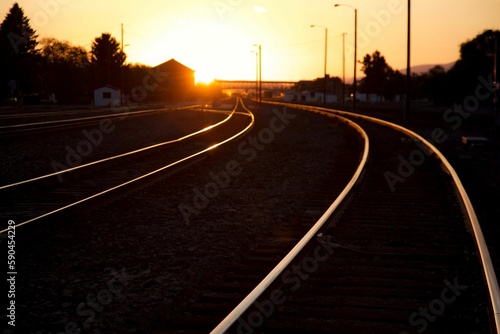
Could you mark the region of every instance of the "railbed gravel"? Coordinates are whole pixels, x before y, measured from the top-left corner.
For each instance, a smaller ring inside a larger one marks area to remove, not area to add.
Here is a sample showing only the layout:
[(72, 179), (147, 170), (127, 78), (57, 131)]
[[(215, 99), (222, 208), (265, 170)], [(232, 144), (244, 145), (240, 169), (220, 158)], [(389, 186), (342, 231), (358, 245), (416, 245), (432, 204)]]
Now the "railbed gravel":
[[(276, 132), (257, 148), (252, 159), (242, 148), (250, 148), (250, 138), (258, 136), (261, 129), (270, 127), (270, 120), (277, 116), (275, 112), (284, 113), (282, 108), (264, 107), (256, 112), (256, 125), (252, 131), (233, 143), (225, 145), (201, 162), (149, 186), (135, 191), (96, 209), (51, 225), (35, 236), (18, 237), (19, 294), (16, 299), (18, 311), (17, 329), (27, 333), (58, 333), (62, 332), (103, 333), (148, 333), (156, 321), (163, 320), (182, 312), (184, 305), (197, 296), (204, 285), (222, 278), (227, 268), (240, 262), (243, 255), (258, 244), (270, 230), (297, 215), (308, 195), (321, 185), (324, 178), (334, 171), (335, 164), (342, 162), (342, 150), (348, 149), (346, 130), (343, 125), (327, 117), (291, 109), (286, 112), (293, 116), (280, 132)], [(214, 182), (213, 175), (225, 171), (229, 161), (237, 161), (242, 171), (234, 177), (203, 205), (194, 206), (193, 201), (198, 191), (203, 193), (206, 186)], [(129, 130), (129, 138), (152, 125), (136, 120)], [(194, 207), (187, 220), (181, 213), (179, 205)], [(92, 304), (96, 298), (99, 304)]]
[[(62, 166), (71, 167), (87, 163), (111, 156), (131, 151), (180, 137), (186, 134), (200, 129), (226, 117), (224, 114), (203, 112), (195, 110), (183, 110), (181, 111), (166, 111), (161, 113), (157, 112), (140, 118), (141, 127), (137, 125), (138, 118), (128, 116), (123, 118), (108, 118), (102, 127), (99, 123), (91, 125), (42, 133), (27, 133), (21, 136), (1, 138), (0, 143), (0, 150), (2, 158), (0, 162), (0, 170), (4, 171), (0, 177), (0, 184), (3, 185), (59, 171), (61, 167), (54, 168), (54, 166)], [(89, 146), (84, 142), (89, 142), (89, 136), (95, 141)], [(76, 156), (80, 156), (80, 162)], [(100, 138), (98, 132), (102, 133)]]

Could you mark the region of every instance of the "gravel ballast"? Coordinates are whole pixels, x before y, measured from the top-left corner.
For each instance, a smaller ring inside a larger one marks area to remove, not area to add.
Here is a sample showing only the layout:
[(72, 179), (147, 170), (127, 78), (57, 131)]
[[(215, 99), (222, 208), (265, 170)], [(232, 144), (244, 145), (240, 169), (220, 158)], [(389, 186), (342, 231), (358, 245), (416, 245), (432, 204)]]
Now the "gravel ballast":
[[(63, 222), (56, 222), (36, 236), (23, 238), (21, 228), (18, 234), (19, 294), (16, 298), (19, 328), (32, 333), (72, 332), (132, 333), (147, 333), (158, 319), (166, 319), (182, 311), (184, 305), (198, 295), (202, 287), (221, 278), (228, 267), (238, 263), (245, 252), (256, 247), (269, 231), (297, 214), (301, 203), (321, 184), (326, 175), (333, 173), (335, 163), (341, 163), (341, 151), (347, 147), (345, 128), (329, 118), (297, 110), (269, 107), (256, 111), (256, 124), (252, 131), (233, 143), (223, 146), (201, 162), (161, 181), (77, 217), (69, 217)], [(136, 133), (150, 132), (148, 123), (136, 119), (121, 136), (131, 138)], [(111, 136), (109, 142), (119, 143)], [(185, 114), (185, 123), (189, 123), (189, 117)]]

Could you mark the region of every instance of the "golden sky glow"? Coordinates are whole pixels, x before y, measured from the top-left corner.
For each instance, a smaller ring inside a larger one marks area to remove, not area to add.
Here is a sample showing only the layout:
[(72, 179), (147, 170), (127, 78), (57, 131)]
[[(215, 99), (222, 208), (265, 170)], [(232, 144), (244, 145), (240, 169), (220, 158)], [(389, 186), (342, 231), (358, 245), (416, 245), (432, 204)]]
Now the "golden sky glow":
[[(196, 71), (196, 80), (209, 82), (212, 78), (254, 80), (256, 59), (253, 44), (262, 44), (263, 80), (293, 80), (310, 79), (323, 76), (324, 54), (324, 29), (309, 27), (313, 24), (328, 28), (328, 74), (342, 76), (342, 33), (346, 31), (346, 77), (352, 77), (353, 59), (354, 10), (346, 6), (334, 7), (336, 0), (185, 0), (124, 0), (18, 0), (19, 5), (24, 9), (39, 37), (51, 36), (90, 49), (91, 41), (103, 32), (110, 32), (117, 40), (121, 40), (121, 22), (124, 26), (127, 61), (154, 66), (173, 58)], [(412, 65), (445, 64), (458, 60), (460, 43), (472, 38), (486, 29), (500, 29), (500, 0), (412, 0)], [(406, 42), (407, 0), (343, 0), (338, 2), (358, 8), (358, 59), (378, 49), (394, 69), (406, 68)], [(14, 1), (1, 0), (0, 13), (2, 21)]]

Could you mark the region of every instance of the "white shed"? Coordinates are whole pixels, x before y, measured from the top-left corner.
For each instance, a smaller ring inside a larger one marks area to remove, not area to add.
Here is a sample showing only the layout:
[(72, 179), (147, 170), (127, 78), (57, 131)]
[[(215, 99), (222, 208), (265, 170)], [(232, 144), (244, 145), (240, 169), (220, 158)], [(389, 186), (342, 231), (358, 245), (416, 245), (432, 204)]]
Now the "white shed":
[(94, 90), (94, 106), (99, 107), (115, 107), (121, 105), (121, 91), (120, 89), (110, 85), (105, 85), (105, 86), (98, 88)]

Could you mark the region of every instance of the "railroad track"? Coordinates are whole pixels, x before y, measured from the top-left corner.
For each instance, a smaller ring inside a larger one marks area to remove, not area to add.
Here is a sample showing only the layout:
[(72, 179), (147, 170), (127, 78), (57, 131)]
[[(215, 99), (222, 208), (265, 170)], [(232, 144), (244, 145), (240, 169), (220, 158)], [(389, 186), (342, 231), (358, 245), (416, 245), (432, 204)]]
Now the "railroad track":
[[(52, 218), (69, 210), (83, 210), (105, 200), (112, 199), (124, 192), (149, 184), (158, 178), (173, 173), (186, 166), (202, 159), (209, 151), (246, 133), (253, 125), (253, 114), (238, 100), (233, 110), (229, 112), (211, 110), (211, 112), (221, 112), (228, 115), (224, 120), (188, 135), (172, 140), (82, 165), (26, 180), (0, 186), (0, 192), (4, 200), (0, 205), (2, 213), (5, 217), (16, 220), (17, 227), (40, 220)], [(0, 233), (6, 232), (7, 228), (5, 221), (0, 228)]]
[[(79, 112), (59, 112), (49, 116), (45, 113), (22, 114), (10, 115), (0, 115), (0, 137), (9, 137), (37, 133), (48, 132), (56, 130), (93, 125), (98, 124), (102, 121), (108, 121), (117, 119), (122, 120), (126, 118), (140, 117), (148, 114), (152, 114), (162, 112), (175, 111), (188, 109), (199, 108), (199, 105), (191, 105), (189, 106), (131, 111), (128, 107), (116, 108), (112, 114), (102, 114), (90, 116), (81, 117)], [(34, 122), (24, 123), (26, 117), (36, 117), (37, 119), (46, 118), (46, 120)]]
[[(343, 112), (345, 117), (355, 119), (361, 128), (349, 123), (359, 134), (348, 139), (352, 143), (359, 142), (363, 136), (364, 148), (347, 152), (331, 179), (302, 209), (302, 214), (277, 230), (248, 254), (239, 266), (230, 268), (222, 281), (206, 286), (198, 299), (184, 306), (181, 316), (160, 321), (154, 333), (338, 333), (498, 333), (500, 295), (498, 285), (480, 227), (470, 202), (452, 168), (440, 153), (427, 145), (424, 139), (402, 128)], [(294, 106), (332, 116), (328, 109)]]

